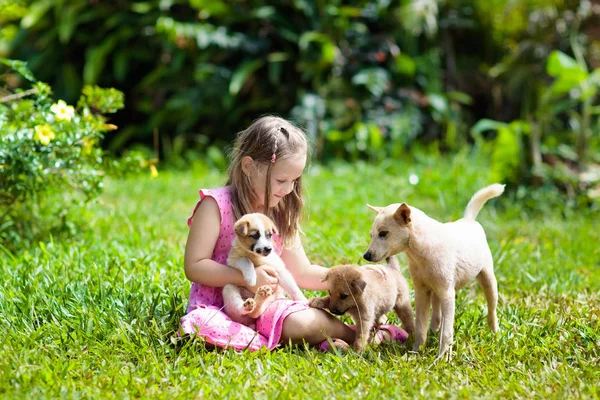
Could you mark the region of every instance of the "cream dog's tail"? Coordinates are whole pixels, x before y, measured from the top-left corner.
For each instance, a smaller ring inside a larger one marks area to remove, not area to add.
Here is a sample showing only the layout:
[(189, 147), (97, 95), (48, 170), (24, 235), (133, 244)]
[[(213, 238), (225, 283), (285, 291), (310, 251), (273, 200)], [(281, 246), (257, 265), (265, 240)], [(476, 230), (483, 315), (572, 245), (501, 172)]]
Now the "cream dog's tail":
[(466, 209), (464, 216), (465, 219), (470, 219), (475, 220), (479, 212), (488, 199), (500, 196), (504, 191), (505, 185), (496, 183), (482, 189), (475, 193), (469, 202)]

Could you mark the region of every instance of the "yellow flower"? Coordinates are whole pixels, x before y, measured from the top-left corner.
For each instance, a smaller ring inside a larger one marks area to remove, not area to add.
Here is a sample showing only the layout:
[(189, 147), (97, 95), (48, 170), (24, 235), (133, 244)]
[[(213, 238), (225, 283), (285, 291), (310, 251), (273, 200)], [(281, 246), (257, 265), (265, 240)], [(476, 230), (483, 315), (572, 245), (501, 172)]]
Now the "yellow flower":
[(108, 131), (115, 130), (119, 128), (116, 125), (112, 124), (104, 124), (104, 129)]
[(81, 141), (82, 145), (81, 146), (83, 155), (88, 155), (91, 153), (95, 143), (94, 141), (87, 138), (83, 138)]
[(156, 167), (152, 163), (149, 168), (150, 168), (150, 175), (152, 179), (156, 178), (158, 176), (158, 172)]
[(70, 122), (74, 116), (74, 106), (68, 106), (63, 100), (59, 100), (58, 103), (51, 105), (51, 110), (56, 116), (56, 120), (61, 121), (65, 120)]
[(45, 124), (46, 125), (39, 125), (35, 126), (35, 130), (34, 139), (35, 140), (41, 143), (46, 146), (55, 138), (55, 134), (52, 129), (49, 125)]

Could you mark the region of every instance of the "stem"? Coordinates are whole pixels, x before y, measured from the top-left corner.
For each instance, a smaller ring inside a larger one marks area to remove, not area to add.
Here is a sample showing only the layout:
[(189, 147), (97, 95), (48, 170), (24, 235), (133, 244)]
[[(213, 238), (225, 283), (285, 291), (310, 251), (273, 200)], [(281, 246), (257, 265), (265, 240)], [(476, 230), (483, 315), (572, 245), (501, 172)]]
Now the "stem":
[(34, 89), (30, 89), (26, 91), (19, 93), (10, 95), (0, 98), (0, 103), (4, 103), (21, 98), (25, 97), (32, 94), (37, 93), (38, 91), (35, 87)]

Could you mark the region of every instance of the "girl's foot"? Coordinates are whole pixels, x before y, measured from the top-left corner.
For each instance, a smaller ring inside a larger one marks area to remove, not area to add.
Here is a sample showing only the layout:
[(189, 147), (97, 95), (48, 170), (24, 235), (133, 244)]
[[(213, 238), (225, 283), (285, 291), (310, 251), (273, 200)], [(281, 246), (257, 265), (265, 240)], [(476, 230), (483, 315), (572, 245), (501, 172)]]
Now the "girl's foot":
[(346, 350), (350, 347), (346, 342), (340, 339), (332, 339), (330, 340), (325, 340), (319, 344), (316, 348), (320, 351), (325, 352), (329, 352), (335, 350), (345, 351)]
[(375, 333), (372, 343), (378, 344), (384, 341), (392, 341), (397, 342), (402, 344), (406, 341), (408, 337), (408, 333), (400, 327), (393, 325), (376, 325), (375, 328)]

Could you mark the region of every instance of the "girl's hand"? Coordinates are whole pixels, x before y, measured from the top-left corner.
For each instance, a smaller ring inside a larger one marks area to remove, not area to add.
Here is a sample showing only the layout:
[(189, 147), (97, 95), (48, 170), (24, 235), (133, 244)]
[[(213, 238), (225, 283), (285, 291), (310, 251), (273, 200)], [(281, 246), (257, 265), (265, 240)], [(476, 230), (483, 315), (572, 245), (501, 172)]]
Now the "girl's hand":
[(278, 282), (278, 275), (276, 271), (272, 267), (265, 265), (255, 268), (256, 276), (256, 284), (253, 286), (247, 286), (247, 289), (254, 293), (255, 293), (258, 288), (264, 285), (269, 285), (274, 292), (277, 288)]

